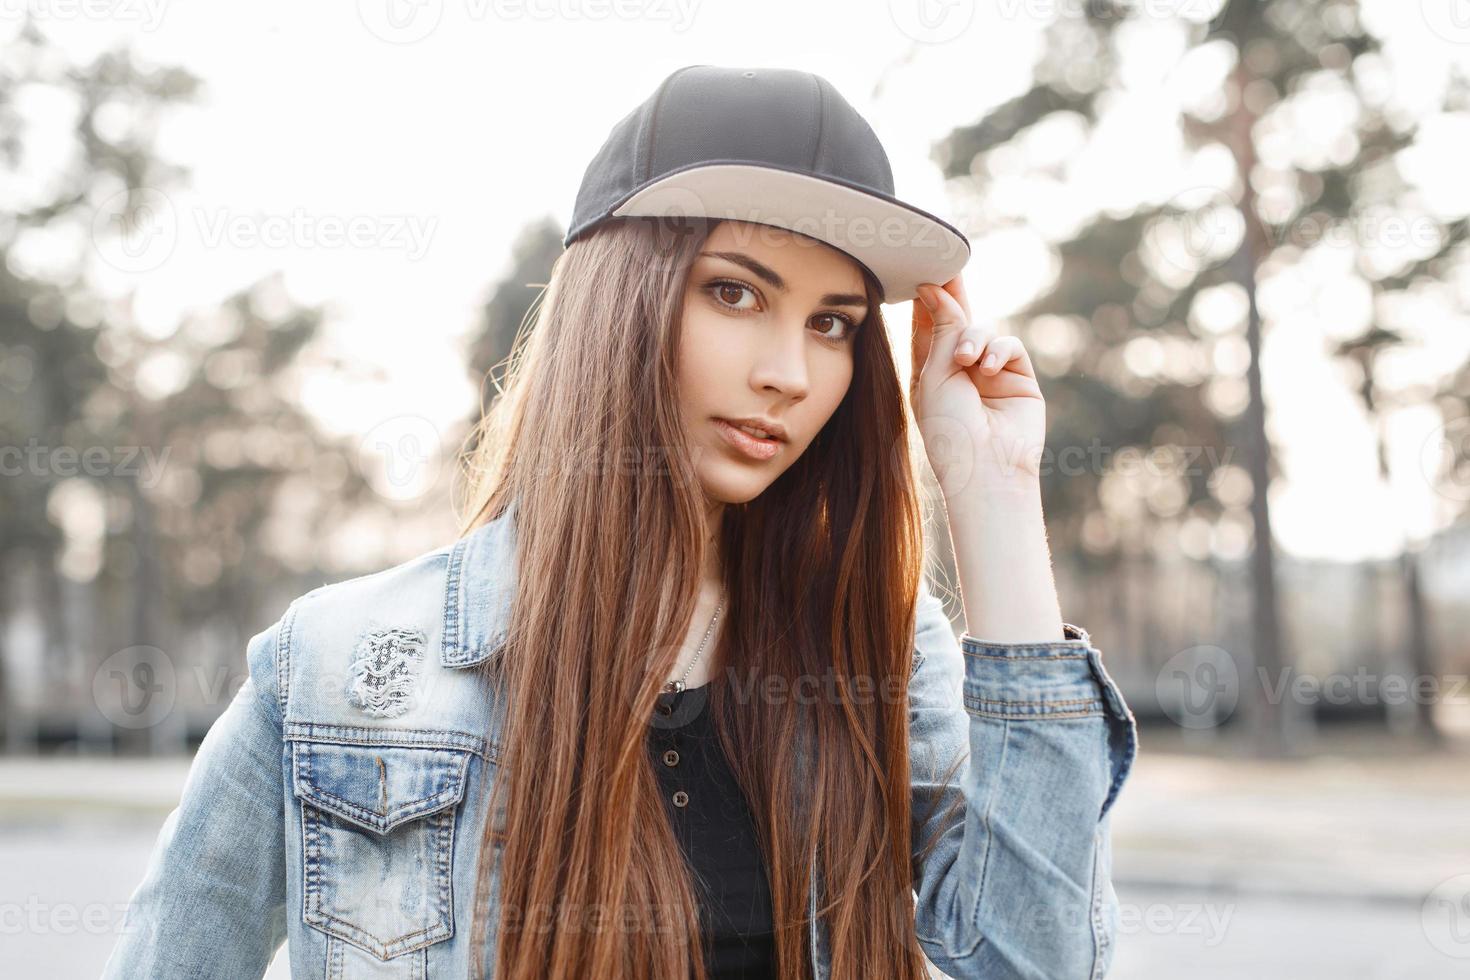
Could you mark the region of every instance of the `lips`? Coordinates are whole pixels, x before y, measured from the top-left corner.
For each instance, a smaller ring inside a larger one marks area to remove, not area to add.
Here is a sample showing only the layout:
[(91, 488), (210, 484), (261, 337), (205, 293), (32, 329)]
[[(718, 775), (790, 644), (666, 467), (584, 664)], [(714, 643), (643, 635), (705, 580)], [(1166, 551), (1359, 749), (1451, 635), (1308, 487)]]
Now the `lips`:
[(730, 447), (746, 458), (755, 461), (767, 461), (775, 456), (780, 450), (782, 443), (779, 439), (762, 438), (752, 435), (736, 425), (722, 418), (714, 418), (715, 426)]
[(737, 428), (755, 438), (779, 441), (779, 438), (773, 433), (758, 426), (730, 421)]

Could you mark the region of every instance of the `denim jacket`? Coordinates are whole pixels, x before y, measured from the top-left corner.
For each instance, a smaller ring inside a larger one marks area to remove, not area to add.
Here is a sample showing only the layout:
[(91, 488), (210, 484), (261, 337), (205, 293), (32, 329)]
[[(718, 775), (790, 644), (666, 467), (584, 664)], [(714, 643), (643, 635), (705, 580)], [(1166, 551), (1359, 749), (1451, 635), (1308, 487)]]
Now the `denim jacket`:
[[(260, 977), (285, 940), (293, 978), (465, 978), (468, 972), (474, 872), (489, 791), (501, 754), (501, 690), (470, 668), (495, 655), (505, 636), (515, 584), (514, 509), (453, 543), (381, 572), (319, 587), (291, 601), (281, 618), (247, 643), (248, 678), (203, 739), (178, 803), (161, 829), (103, 975), (106, 980)], [(1084, 631), (1068, 624), (1066, 641), (991, 643), (955, 633), (938, 598), (921, 586), (909, 684), (916, 937), (933, 964), (953, 978), (1080, 980), (1105, 976), (1118, 928), (1118, 902), (1111, 883), (1109, 812), (1137, 753), (1135, 720)], [(830, 976), (831, 951), (826, 920), (818, 920), (808, 933), (816, 980)], [(488, 907), (498, 909), (500, 864), (497, 843)], [(959, 752), (969, 756), (949, 785), (938, 781)], [(821, 873), (813, 859), (808, 909), (816, 909)], [(492, 967), (496, 930), (492, 920), (483, 961)], [(918, 853), (933, 834), (940, 840), (926, 857)], [(959, 793), (964, 805), (944, 816)]]

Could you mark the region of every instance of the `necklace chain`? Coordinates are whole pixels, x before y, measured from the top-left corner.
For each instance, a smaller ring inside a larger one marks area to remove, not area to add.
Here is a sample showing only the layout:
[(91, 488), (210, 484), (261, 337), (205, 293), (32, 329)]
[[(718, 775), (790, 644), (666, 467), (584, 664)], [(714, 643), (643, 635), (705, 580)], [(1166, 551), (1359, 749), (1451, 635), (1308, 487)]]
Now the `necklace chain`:
[(678, 693), (686, 690), (685, 683), (690, 673), (702, 654), (713, 632), (724, 606), (725, 599), (722, 591), (721, 599), (716, 609), (704, 636), (701, 641), (694, 657), (686, 667), (679, 679), (665, 683), (662, 693)]

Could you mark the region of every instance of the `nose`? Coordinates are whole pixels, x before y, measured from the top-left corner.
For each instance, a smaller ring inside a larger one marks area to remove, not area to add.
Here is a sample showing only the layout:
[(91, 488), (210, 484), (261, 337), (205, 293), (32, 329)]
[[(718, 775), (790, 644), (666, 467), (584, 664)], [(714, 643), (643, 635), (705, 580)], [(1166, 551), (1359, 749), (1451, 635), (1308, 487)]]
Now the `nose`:
[(807, 396), (810, 384), (807, 360), (809, 351), (804, 324), (797, 324), (794, 328), (789, 324), (779, 323), (763, 335), (751, 374), (751, 386), (762, 393), (778, 392), (794, 402)]

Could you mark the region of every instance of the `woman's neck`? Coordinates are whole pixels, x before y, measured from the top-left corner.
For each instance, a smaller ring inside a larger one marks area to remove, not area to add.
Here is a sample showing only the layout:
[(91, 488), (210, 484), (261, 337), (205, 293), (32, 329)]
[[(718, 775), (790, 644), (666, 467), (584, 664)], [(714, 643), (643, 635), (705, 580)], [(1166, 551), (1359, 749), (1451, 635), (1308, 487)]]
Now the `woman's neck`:
[(714, 584), (716, 588), (723, 578), (721, 556), (721, 530), (725, 504), (717, 501), (706, 503), (706, 542), (704, 566), (702, 570), (702, 585)]
[[(715, 661), (715, 650), (723, 630), (724, 611), (711, 632), (711, 622), (722, 598), (719, 582), (701, 582), (694, 612), (688, 625), (672, 675), (665, 680), (683, 679), (687, 688), (707, 684), (719, 666)], [(697, 660), (694, 659), (703, 641), (704, 647)], [(687, 666), (689, 671), (686, 677), (684, 671)], [(706, 643), (705, 636), (708, 631), (709, 635)]]
[[(706, 507), (706, 523), (707, 531), (704, 561), (695, 609), (685, 635), (671, 680), (680, 677), (699, 649), (723, 595), (723, 580), (719, 531), (722, 523), (724, 503), (713, 503)], [(714, 651), (722, 631), (722, 622), (716, 622), (703, 651), (684, 679), (687, 688), (707, 684), (718, 666), (714, 661)]]

